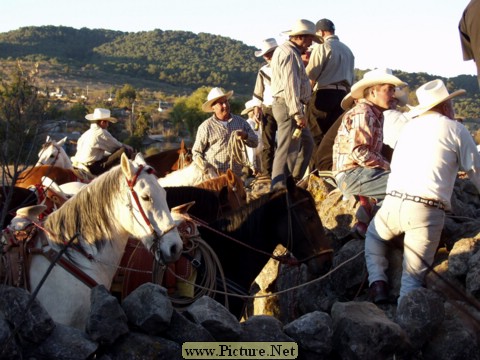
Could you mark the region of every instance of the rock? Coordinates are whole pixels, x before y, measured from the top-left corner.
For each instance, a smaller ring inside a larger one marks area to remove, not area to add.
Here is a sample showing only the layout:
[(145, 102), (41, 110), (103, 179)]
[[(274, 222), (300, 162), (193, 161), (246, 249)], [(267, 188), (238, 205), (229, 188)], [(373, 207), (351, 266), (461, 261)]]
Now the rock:
[(118, 302), (117, 298), (111, 295), (103, 285), (100, 285), (93, 288), (91, 292), (91, 311), (86, 323), (86, 332), (90, 337), (93, 340), (101, 344), (112, 344), (119, 336), (127, 334), (129, 332), (127, 316)]
[(443, 322), (445, 315), (443, 300), (434, 292), (428, 289), (420, 288), (412, 291), (403, 296), (397, 308), (396, 317), (396, 321), (406, 332), (414, 349), (419, 350), (429, 339), (435, 331)]
[(68, 360), (81, 360), (89, 358), (98, 349), (98, 344), (90, 340), (85, 333), (75, 328), (66, 326), (58, 323), (57, 325), (52, 333), (48, 338), (35, 348), (32, 348), (24, 351), (24, 358), (30, 358), (28, 357), (45, 359)]
[(0, 317), (0, 359), (11, 360), (17, 359), (21, 359), (21, 352), (16, 342), (12, 332), (6, 320)]
[(407, 335), (400, 326), (389, 319), (385, 316), (384, 312), (372, 303), (366, 302), (348, 302), (346, 303), (336, 302), (332, 308), (331, 315), (333, 322), (334, 334), (333, 339), (334, 349), (342, 359), (390, 359), (394, 357), (407, 352), (410, 348)]
[(186, 309), (186, 314), (196, 323), (201, 325), (218, 341), (235, 341), (240, 337), (242, 330), (238, 320), (224, 306), (208, 296), (202, 296)]
[(184, 316), (176, 310), (174, 310), (169, 327), (165, 330), (163, 334), (166, 338), (171, 340), (179, 344), (183, 344), (185, 342), (211, 342), (216, 340), (213, 337), (204, 327), (189, 320)]
[(304, 315), (284, 326), (283, 331), (289, 336), (295, 341), (296, 341), (299, 347), (299, 352), (303, 358), (319, 359), (320, 358), (328, 358), (332, 350), (333, 328), (333, 323), (331, 318), (326, 312), (315, 311)]
[(172, 303), (168, 297), (167, 290), (159, 285), (151, 283), (144, 283), (127, 296), (122, 303), (122, 307), (129, 321), (146, 333), (152, 335), (158, 335), (169, 326), (173, 311)]
[(294, 340), (283, 332), (283, 324), (279, 320), (274, 317), (265, 315), (259, 315), (251, 317), (241, 324), (242, 333), (238, 340), (242, 342), (293, 342)]
[(55, 327), (55, 323), (47, 312), (37, 300), (34, 300), (29, 307), (30, 295), (25, 289), (0, 285), (0, 311), (4, 317), (18, 333), (21, 342), (26, 342), (36, 344), (40, 343), (50, 336)]

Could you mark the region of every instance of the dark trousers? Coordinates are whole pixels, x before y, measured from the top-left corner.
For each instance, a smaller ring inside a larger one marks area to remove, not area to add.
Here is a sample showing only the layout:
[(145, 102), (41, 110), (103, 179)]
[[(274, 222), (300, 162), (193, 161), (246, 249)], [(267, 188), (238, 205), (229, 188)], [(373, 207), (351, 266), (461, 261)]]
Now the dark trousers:
[(88, 167), (90, 171), (93, 175), (99, 175), (107, 171), (120, 163), (121, 156), (123, 153), (127, 154), (125, 148), (121, 147), (109, 156), (105, 157), (102, 159), (89, 165)]
[(347, 93), (345, 90), (329, 89), (321, 89), (314, 92), (307, 106), (307, 115), (309, 123), (312, 121), (316, 121), (320, 130), (313, 134), (316, 149), (317, 148), (324, 136), (332, 125), (343, 112), (343, 110), (340, 105), (342, 100)]
[(262, 159), (262, 171), (264, 175), (271, 177), (274, 157), (276, 146), (276, 135), (278, 126), (273, 115), (271, 107), (262, 107), (263, 113), (264, 115), (262, 123), (263, 128), (262, 137), (263, 144)]

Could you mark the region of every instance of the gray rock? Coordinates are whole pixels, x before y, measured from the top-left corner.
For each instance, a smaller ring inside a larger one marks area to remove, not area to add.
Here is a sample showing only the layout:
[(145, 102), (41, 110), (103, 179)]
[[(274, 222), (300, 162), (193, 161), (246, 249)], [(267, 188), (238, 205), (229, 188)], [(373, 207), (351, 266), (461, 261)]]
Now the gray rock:
[(250, 318), (240, 324), (243, 330), (243, 332), (238, 341), (247, 342), (259, 341), (262, 342), (293, 342), (294, 340), (283, 332), (283, 324), (279, 320), (274, 317), (265, 315), (257, 315)]
[[(327, 358), (330, 354), (332, 350), (333, 328), (333, 323), (331, 318), (327, 313), (316, 311), (304, 315), (284, 326), (283, 331), (298, 343), (299, 348), (299, 353), (303, 355), (308, 352), (312, 356), (316, 355), (316, 358)], [(305, 358), (308, 356), (302, 356)]]
[(38, 344), (45, 340), (51, 334), (55, 327), (55, 323), (41, 304), (35, 299), (29, 308), (30, 295), (25, 289), (0, 285), (0, 312), (3, 313), (5, 319), (11, 324), (12, 328), (18, 331), (20, 342), (24, 341), (30, 343)]
[(86, 359), (93, 355), (98, 348), (98, 344), (90, 340), (85, 333), (75, 328), (65, 326), (58, 323), (54, 330), (50, 336), (38, 346), (24, 351), (24, 358), (30, 358), (28, 357), (44, 359), (67, 360), (81, 360)]
[(103, 285), (100, 285), (93, 288), (91, 292), (91, 309), (90, 314), (87, 320), (86, 328), (86, 332), (90, 337), (93, 340), (101, 344), (112, 344), (119, 336), (127, 334), (129, 332), (127, 316), (115, 297), (111, 295)]
[(173, 311), (172, 303), (168, 297), (167, 290), (159, 285), (151, 283), (144, 283), (127, 296), (122, 303), (122, 307), (129, 321), (134, 325), (138, 327), (144, 332), (151, 335), (158, 335), (168, 327), (170, 323)]
[(337, 302), (332, 308), (331, 316), (333, 321), (334, 334), (333, 339), (333, 344), (334, 350), (343, 359), (388, 359), (406, 353), (410, 348), (407, 335), (399, 325), (388, 319), (384, 312), (372, 303), (366, 302), (349, 302), (345, 303)]
[(115, 342), (113, 346), (109, 347), (109, 351), (104, 354), (111, 359), (120, 360), (132, 360), (136, 359), (141, 360), (156, 360), (160, 359), (177, 360), (183, 359), (181, 354), (182, 354), (181, 346), (174, 342), (160, 337), (150, 336), (142, 333), (130, 332), (130, 333), (121, 337)]
[(179, 344), (183, 344), (185, 342), (211, 342), (216, 340), (213, 337), (204, 327), (189, 320), (178, 311), (174, 310), (169, 327), (164, 331), (163, 336)]
[(409, 337), (412, 345), (417, 350), (421, 348), (434, 332), (442, 323), (445, 317), (444, 302), (436, 293), (427, 289), (421, 288), (410, 292), (402, 297), (397, 309), (396, 316), (396, 321), (405, 331)]
[(480, 251), (477, 250), (469, 259), (469, 269), (465, 280), (465, 284), (467, 292), (476, 298), (480, 300)]
[(469, 263), (470, 257), (476, 252), (480, 249), (480, 239), (470, 238), (466, 238), (460, 240), (455, 243), (452, 249), (449, 254), (448, 261), (448, 270), (453, 276), (460, 277), (464, 276), (468, 273)]
[(12, 332), (7, 321), (0, 316), (0, 359), (11, 360), (18, 359), (22, 358), (20, 350), (16, 342)]
[(187, 316), (192, 319), (195, 323), (199, 324), (209, 331), (212, 336), (218, 341), (234, 341), (238, 339), (242, 331), (240, 324), (233, 314), (230, 313), (224, 306), (208, 296), (202, 296), (186, 309)]

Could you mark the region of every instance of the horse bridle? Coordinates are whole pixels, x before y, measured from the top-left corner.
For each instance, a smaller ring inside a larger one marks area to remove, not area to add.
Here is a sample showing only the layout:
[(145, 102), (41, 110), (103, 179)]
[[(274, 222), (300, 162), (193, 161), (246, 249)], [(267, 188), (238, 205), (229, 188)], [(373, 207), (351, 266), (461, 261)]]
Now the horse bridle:
[[(53, 146), (57, 151), (57, 152), (52, 165), (56, 165), (55, 164), (60, 154), (60, 147), (59, 149), (58, 145), (55, 144), (51, 142), (50, 143), (46, 143), (44, 146), (45, 149), (48, 148), (47, 144), (51, 144), (51, 146)], [(45, 165), (42, 160), (42, 162), (40, 162), (41, 165)]]
[(147, 173), (153, 174), (154, 170), (150, 167), (145, 168), (143, 165), (140, 165), (134, 177), (130, 181), (127, 177), (127, 184), (130, 191), (138, 209), (142, 217), (147, 225), (150, 229), (151, 233), (154, 237), (153, 244), (152, 248), (150, 249), (152, 252), (156, 250), (159, 240), (169, 232), (173, 230), (177, 227), (174, 223), (159, 235), (155, 230), (142, 207), (139, 200), (138, 195), (134, 188), (139, 176), (143, 169), (146, 169)]

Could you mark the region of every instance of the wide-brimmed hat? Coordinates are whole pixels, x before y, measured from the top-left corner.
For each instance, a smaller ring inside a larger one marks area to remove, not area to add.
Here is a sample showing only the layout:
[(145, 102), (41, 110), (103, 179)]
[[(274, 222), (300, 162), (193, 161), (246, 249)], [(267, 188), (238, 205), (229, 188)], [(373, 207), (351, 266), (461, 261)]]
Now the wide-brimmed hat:
[(259, 51), (255, 51), (255, 55), (256, 57), (260, 57), (266, 54), (271, 51), (276, 50), (274, 49), (278, 47), (277, 41), (273, 38), (270, 38), (263, 40)]
[(254, 107), (257, 106), (258, 106), (258, 101), (254, 100), (256, 99), (251, 99), (245, 103), (245, 108), (241, 113), (241, 115), (244, 115), (249, 113), (254, 110)]
[(205, 112), (213, 112), (213, 110), (212, 106), (214, 102), (223, 97), (230, 99), (233, 94), (233, 91), (229, 91), (225, 93), (224, 89), (217, 87), (213, 87), (210, 91), (207, 97), (207, 101), (202, 105), (202, 110)]
[(359, 99), (363, 97), (364, 90), (374, 85), (389, 84), (402, 87), (408, 85), (392, 74), (392, 71), (389, 69), (376, 69), (365, 73), (362, 79), (352, 85), (351, 90), (351, 94), (354, 99)]
[(85, 117), (87, 120), (92, 121), (106, 120), (110, 122), (115, 123), (117, 122), (117, 118), (111, 117), (111, 113), (110, 110), (101, 108), (95, 108), (93, 113), (91, 114), (87, 114)]
[(460, 89), (450, 94), (442, 80), (436, 79), (425, 84), (421, 86), (416, 90), (416, 94), (419, 104), (418, 106), (412, 107), (410, 113), (412, 117), (420, 115), (441, 103), (457, 96), (465, 94), (467, 90)]
[(318, 43), (323, 43), (323, 39), (316, 32), (315, 24), (312, 22), (308, 20), (302, 19), (298, 19), (295, 23), (291, 30), (285, 31), (282, 33), (289, 36), (302, 35), (310, 35), (314, 37), (314, 41)]
[(351, 92), (349, 92), (342, 100), (340, 105), (343, 110), (349, 110), (352, 106), (354, 102), (354, 100), (351, 94)]

